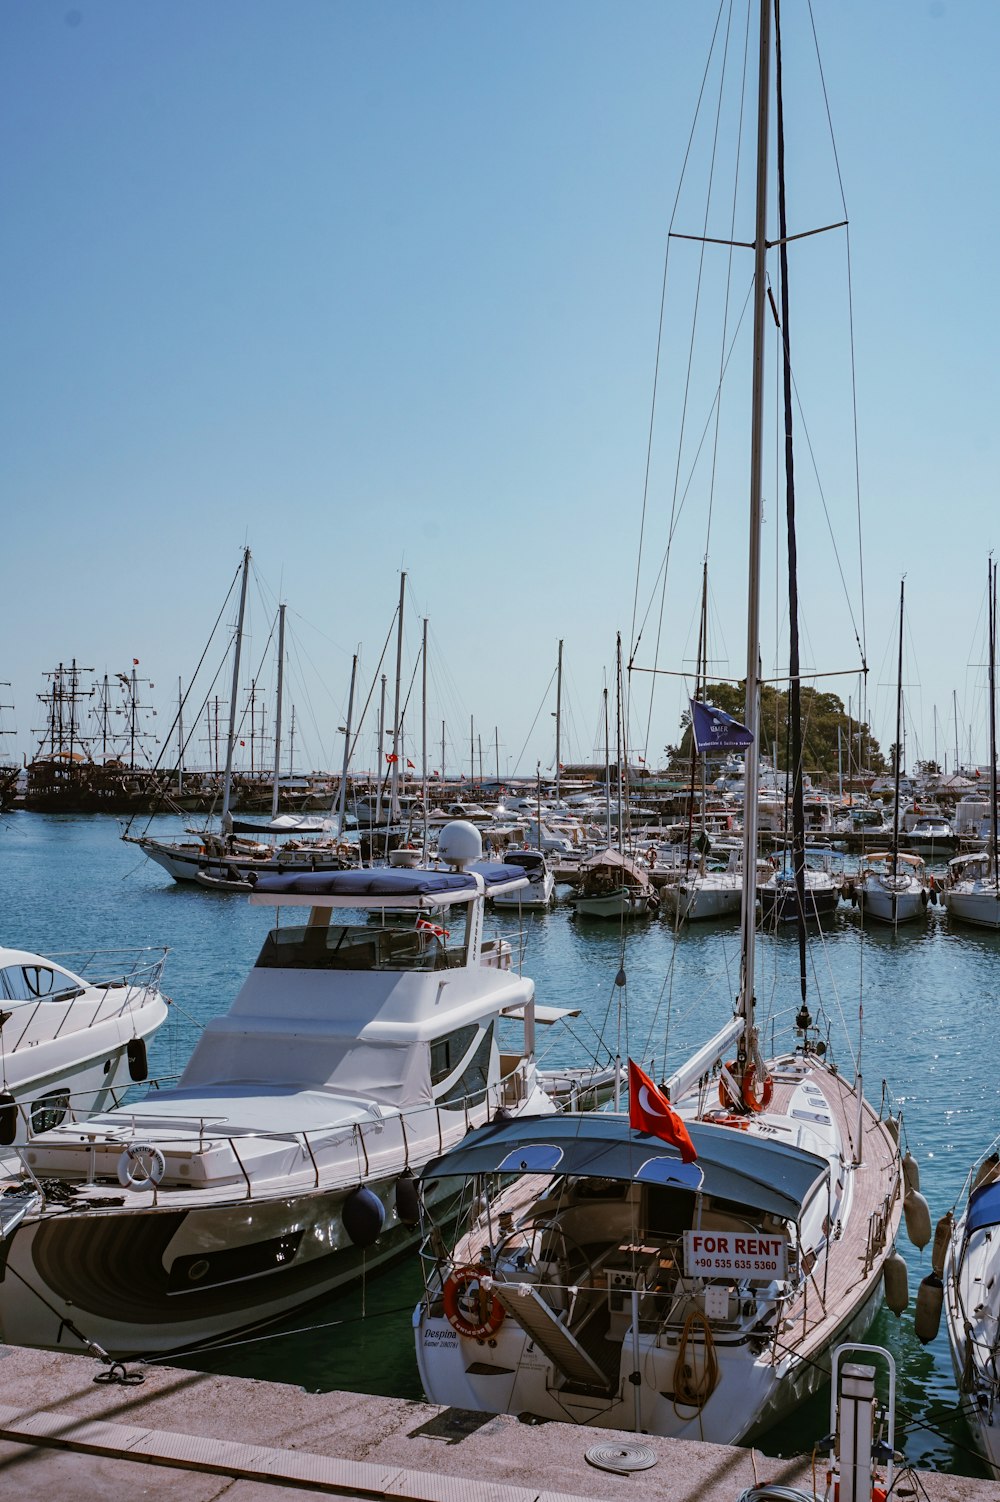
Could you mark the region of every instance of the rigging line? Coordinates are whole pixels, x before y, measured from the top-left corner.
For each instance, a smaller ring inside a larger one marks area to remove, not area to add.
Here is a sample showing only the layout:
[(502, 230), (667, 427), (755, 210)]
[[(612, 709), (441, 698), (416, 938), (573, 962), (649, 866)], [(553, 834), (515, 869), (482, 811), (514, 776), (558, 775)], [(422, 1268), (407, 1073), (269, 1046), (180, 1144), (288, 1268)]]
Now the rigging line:
[[(712, 437), (712, 464), (709, 475), (709, 502), (704, 530), (704, 560), (708, 558), (712, 537), (712, 521), (715, 514), (715, 484), (719, 458), (719, 430), (722, 420), (722, 385), (736, 342), (736, 334), (727, 355), (727, 338), (730, 325), (730, 300), (733, 295), (733, 259), (734, 245), (730, 245), (725, 282), (725, 298), (722, 310), (721, 344), (719, 348), (719, 377), (713, 408), (715, 412), (715, 432)], [(749, 5), (746, 9), (746, 25), (743, 31), (743, 86), (740, 90), (739, 124), (736, 133), (736, 171), (733, 175), (733, 200), (730, 207), (730, 237), (736, 232), (736, 210), (739, 191), (743, 136), (743, 112), (746, 96), (746, 69), (749, 53)], [(658, 661), (667, 592), (668, 556), (665, 555), (658, 627), (656, 631), (656, 649), (652, 661)], [(694, 478), (695, 467), (704, 445), (712, 416), (710, 409), (682, 499), (675, 518), (678, 522)], [(654, 678), (649, 693), (649, 715), (646, 722), (646, 744), (643, 748), (648, 757), (652, 735), (653, 705), (656, 689)], [(716, 137), (717, 141), (725, 77), (725, 61), (719, 86), (719, 107), (716, 113)], [(724, 60), (730, 50), (730, 27), (733, 22), (733, 10), (731, 5), (725, 35)], [(742, 326), (749, 300), (749, 290), (735, 328), (737, 333)], [(683, 441), (683, 426), (677, 449), (677, 469), (680, 469), (680, 451)], [(670, 529), (671, 540), (676, 526), (675, 520)], [(701, 266), (698, 270), (698, 285), (701, 285)], [(715, 143), (713, 143), (713, 159), (715, 159)]]
[(670, 231), (675, 221), (699, 118), (724, 7), (725, 0), (720, 0), (713, 30), (712, 38), (701, 81), (670, 218), (664, 257), (658, 327), (653, 376), (641, 513), (639, 542), (637, 554), (631, 638), (636, 646), (635, 631), (639, 592), (639, 586), (650, 482), (652, 446), (663, 339), (664, 322), (670, 253)]
[[(634, 664), (635, 655), (645, 629), (662, 575), (664, 589), (666, 573), (675, 532), (693, 484), (697, 464), (711, 427), (713, 413), (717, 404), (721, 399), (721, 385), (714, 393), (681, 497), (680, 503), (672, 522), (662, 560), (650, 591), (649, 600), (630, 659), (629, 668)], [(753, 278), (751, 278), (741, 314), (734, 331), (725, 367), (727, 369), (735, 349), (738, 336), (753, 294)]]
[[(683, 456), (696, 343), (698, 333), (706, 250), (704, 242), (699, 251), (694, 303), (692, 310), (689, 344), (672, 492), (669, 534), (673, 534), (677, 520)], [(732, 19), (732, 0), (730, 0), (722, 57), (711, 151), (704, 203), (703, 228), (707, 230), (718, 158), (720, 125), (729, 52), (729, 42)], [(654, 654), (654, 661), (658, 661), (662, 638), (668, 574), (666, 563), (663, 570)], [(655, 689), (655, 678), (650, 688), (646, 741), (648, 747)], [(633, 606), (634, 612), (638, 602), (636, 597)]]
[[(162, 750), (152, 770), (158, 767), (161, 759), (166, 753), (169, 742), (178, 720), (187, 702), (188, 697), (200, 671), (219, 626), (241, 574), (243, 565), (241, 560), (212, 628), (193, 675), (189, 681), (189, 687), (179, 704), (177, 713), (164, 741)], [(136, 816), (134, 812), (128, 820), (125, 826), (125, 834), (129, 831)], [(147, 830), (156, 811), (154, 807), (146, 826)], [(183, 747), (186, 751), (191, 731)], [(219, 676), (217, 671), (213, 684)]]
[(367, 698), (359, 716), (357, 726), (352, 740), (348, 757), (348, 768), (353, 761), (354, 755), (361, 736), (366, 715), (379, 681), (379, 671), (385, 659), (395, 626), (398, 609), (398, 604), (394, 609), (384, 645), (373, 675), (371, 686)]
[[(381, 1310), (293, 1329), (268, 1332), (232, 1341), (207, 1342), (201, 1345), (185, 1348), (185, 1354), (209, 1353), (306, 1334), (313, 1334), (325, 1330), (363, 1322), (374, 1319), (412, 1313), (413, 1307), (411, 1303), (397, 1308)], [(140, 1358), (144, 1365), (151, 1366), (161, 1363), (174, 1363), (178, 1357), (176, 1352)]]
[[(862, 571), (862, 602), (861, 606), (862, 626), (859, 632), (848, 589), (815, 453), (808, 425), (804, 415), (804, 409), (794, 370), (790, 365), (791, 380), (795, 396), (795, 403), (803, 428), (803, 432), (820, 498), (821, 504), (846, 602), (864, 670), (867, 674), (867, 655), (864, 640), (864, 599)], [(857, 454), (857, 424), (855, 420), (854, 444)], [(858, 502), (859, 530), (859, 547), (860, 543), (860, 496)], [(852, 373), (853, 369), (853, 336), (852, 332)], [(856, 385), (855, 388), (855, 419), (856, 415)]]
[[(850, 345), (856, 502), (861, 603), (861, 641), (863, 657), (866, 661), (867, 644), (866, 631), (866, 610), (862, 539), (860, 471), (857, 407), (857, 395), (850, 232), (848, 225), (846, 232), (849, 340)], [(847, 217), (846, 199), (830, 105), (816, 27), (812, 0), (807, 1), (822, 95), (826, 112), (832, 151), (845, 221)]]
[[(720, 396), (716, 406), (715, 432), (713, 440), (712, 463), (709, 490), (708, 515), (706, 525), (705, 553), (708, 557), (714, 502), (714, 496), (721, 415), (721, 390), (725, 369), (728, 362), (725, 356), (726, 334), (729, 324), (729, 312), (735, 247), (730, 246), (728, 261), (720, 356), (719, 385)], [(736, 170), (734, 176), (730, 221), (731, 234), (735, 233), (741, 157), (738, 144), (742, 142), (749, 50), (750, 24), (750, 5), (746, 9), (746, 23), (744, 37), (743, 70), (743, 86), (741, 90), (737, 134)]]
[[(538, 720), (545, 706), (546, 700), (556, 676), (557, 669), (553, 669), (533, 720), (514, 766), (514, 775), (516, 776), (523, 756), (533, 733)], [(539, 840), (541, 840), (541, 834), (539, 830)]]

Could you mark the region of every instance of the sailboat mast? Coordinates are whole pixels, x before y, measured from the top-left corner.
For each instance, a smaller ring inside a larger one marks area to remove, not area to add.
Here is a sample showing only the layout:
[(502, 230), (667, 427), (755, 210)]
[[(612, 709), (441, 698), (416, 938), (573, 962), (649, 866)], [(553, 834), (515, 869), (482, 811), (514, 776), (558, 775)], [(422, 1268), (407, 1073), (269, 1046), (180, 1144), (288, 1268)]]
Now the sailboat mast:
[(556, 767), (555, 790), (556, 802), (558, 803), (560, 795), (561, 747), (561, 709), (562, 687), (563, 657), (563, 640), (560, 640), (558, 646), (557, 685), (557, 703), (555, 719), (556, 741), (555, 749), (556, 753)]
[(178, 797), (183, 792), (184, 757), (183, 711), (184, 704), (182, 680), (179, 676), (178, 683), (179, 702), (177, 719), (178, 729), (178, 750), (177, 783)]
[(358, 659), (358, 654), (353, 655), (347, 715), (344, 731), (344, 752), (338, 798), (338, 812), (337, 829), (338, 835), (342, 840), (345, 829), (347, 782), (351, 751), (352, 720)]
[[(903, 700), (902, 686), (903, 662), (904, 598), (905, 580), (901, 580), (899, 623), (899, 639), (897, 673), (896, 738), (893, 827), (891, 852), (892, 856), (892, 871), (895, 876), (898, 870), (899, 823), (899, 810), (902, 752), (902, 722)], [(893, 902), (893, 912), (895, 916), (895, 896)]]
[(754, 327), (750, 482), (749, 568), (745, 721), (752, 733), (752, 741), (745, 751), (743, 871), (741, 969), (739, 1009), (746, 1026), (745, 1038), (753, 1026), (756, 919), (756, 862), (758, 813), (760, 664), (759, 647), (765, 342), (766, 278), (766, 230), (771, 27), (770, 0), (761, 0), (759, 48), (755, 250)]
[(251, 554), (247, 547), (244, 551), (240, 599), (234, 647), (234, 656), (230, 703), (221, 821), (224, 835), (228, 835), (231, 821), (230, 807), (232, 784), (234, 746), (235, 742), (241, 653), (250, 560)]
[(283, 602), (279, 607), (278, 661), (275, 719), (274, 756), (274, 767), (272, 797), (272, 820), (277, 816), (279, 797), (283, 686), (285, 614), (286, 607)]
[(992, 843), (992, 883), (995, 891), (1000, 892), (1000, 863), (997, 850), (997, 565), (989, 558), (989, 814), (989, 833)]
[(603, 690), (605, 769), (606, 840), (609, 847), (611, 842), (611, 808), (610, 775), (609, 724), (608, 693), (606, 685)]
[(423, 811), (423, 854), (426, 861), (429, 839), (428, 814), (428, 742), (427, 719), (427, 693), (428, 671), (427, 653), (428, 645), (428, 618), (424, 617), (422, 625), (422, 778), (421, 798)]
[(618, 778), (617, 816), (618, 820), (618, 850), (624, 854), (625, 840), (623, 804), (623, 744), (622, 707), (622, 667), (621, 636), (619, 631), (616, 643), (616, 750)]
[(399, 783), (401, 670), (402, 660), (405, 590), (406, 574), (403, 570), (401, 578), (398, 614), (396, 664), (390, 790), (390, 819), (394, 824), (399, 818)]

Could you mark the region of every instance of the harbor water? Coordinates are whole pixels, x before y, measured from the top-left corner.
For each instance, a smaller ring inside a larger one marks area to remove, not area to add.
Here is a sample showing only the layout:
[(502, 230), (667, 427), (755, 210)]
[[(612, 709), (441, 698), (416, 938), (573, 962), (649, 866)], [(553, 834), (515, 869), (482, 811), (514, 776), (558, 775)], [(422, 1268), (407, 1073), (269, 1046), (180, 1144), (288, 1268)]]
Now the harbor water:
[[(957, 1201), (969, 1166), (1000, 1130), (1000, 1075), (993, 1025), (1000, 957), (1000, 936), (956, 926), (939, 908), (901, 933), (860, 927), (856, 911), (846, 905), (809, 948), (809, 1006), (824, 1026), (842, 1070), (853, 1073), (862, 1012), (862, 1065), (866, 1095), (877, 1106), (885, 1086), (904, 1115), (904, 1141), (917, 1159), (933, 1222)], [(4, 917), (0, 943), (46, 954), (169, 946), (164, 985), (173, 1002), (170, 1020), (150, 1044), (150, 1074), (169, 1078), (182, 1069), (205, 1020), (227, 1010), (275, 917), (270, 909), (250, 906), (245, 897), (176, 884), (134, 847), (121, 842), (119, 821), (105, 816), (50, 816), (19, 812), (0, 816), (0, 901)], [(586, 1062), (595, 1051), (635, 1057), (658, 1076), (675, 1067), (730, 1016), (739, 973), (738, 934), (732, 926), (693, 926), (676, 936), (666, 918), (634, 922), (623, 938), (618, 925), (577, 919), (564, 902), (546, 914), (496, 918), (495, 929), (509, 938), (523, 932), (523, 967), (545, 1005), (581, 1008), (578, 1020), (538, 1031), (543, 1064)], [(407, 1398), (421, 1397), (409, 1317), (422, 1287), (415, 1253), (388, 1271), (263, 1332), (182, 1358), (184, 1366), (299, 1384), (310, 1390), (346, 1389)], [(909, 1266), (911, 1306), (899, 1321), (883, 1308), (869, 1338), (889, 1348), (898, 1366), (897, 1445), (914, 1465), (985, 1476), (959, 1408), (944, 1331), (925, 1349), (913, 1335), (912, 1306), (920, 1280), (930, 1271), (930, 1247), (918, 1254), (901, 1232), (899, 1247)], [(758, 949), (758, 1013), (767, 1050), (788, 1045), (799, 998), (796, 937), (763, 938)], [(762, 1448), (776, 1454), (806, 1451), (829, 1430), (829, 1395), (824, 1392), (766, 1438)], [(163, 816), (151, 831), (176, 838), (188, 821)]]

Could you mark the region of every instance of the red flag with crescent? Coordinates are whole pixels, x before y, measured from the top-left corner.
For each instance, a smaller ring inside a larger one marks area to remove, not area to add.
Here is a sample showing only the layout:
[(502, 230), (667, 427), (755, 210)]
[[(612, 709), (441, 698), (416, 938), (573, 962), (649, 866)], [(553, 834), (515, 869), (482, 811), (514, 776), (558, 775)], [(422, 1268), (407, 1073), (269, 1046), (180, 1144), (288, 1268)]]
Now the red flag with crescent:
[(629, 1058), (629, 1123), (632, 1130), (647, 1133), (678, 1147), (683, 1163), (695, 1162), (697, 1154), (685, 1124), (662, 1092), (638, 1065)]

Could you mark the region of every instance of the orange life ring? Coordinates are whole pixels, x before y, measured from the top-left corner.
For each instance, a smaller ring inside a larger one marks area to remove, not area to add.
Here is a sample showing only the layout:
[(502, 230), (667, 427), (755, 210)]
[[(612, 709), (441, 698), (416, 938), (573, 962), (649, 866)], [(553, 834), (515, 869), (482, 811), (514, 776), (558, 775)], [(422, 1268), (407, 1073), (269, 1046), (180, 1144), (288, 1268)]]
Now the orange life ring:
[(742, 1100), (751, 1112), (758, 1113), (766, 1110), (770, 1104), (773, 1096), (773, 1081), (769, 1074), (764, 1075), (759, 1096), (755, 1091), (756, 1077), (755, 1065), (748, 1063), (745, 1068), (742, 1081)]
[[(443, 1308), (449, 1321), (459, 1334), (471, 1338), (483, 1338), (495, 1334), (503, 1322), (506, 1313), (496, 1294), (482, 1288), (482, 1279), (487, 1273), (486, 1268), (467, 1265), (453, 1269), (443, 1285)], [(479, 1285), (475, 1297), (478, 1304), (479, 1321), (468, 1317), (470, 1295), (474, 1285)]]
[[(773, 1096), (773, 1082), (770, 1075), (765, 1075), (759, 1096), (755, 1091), (756, 1073), (755, 1066), (748, 1062), (743, 1069), (740, 1098), (734, 1098), (724, 1075), (719, 1079), (719, 1098), (721, 1106), (727, 1110), (741, 1103), (749, 1112), (758, 1113), (766, 1110), (770, 1104)], [(735, 1075), (738, 1068), (737, 1060), (727, 1062), (725, 1068), (729, 1073)]]

